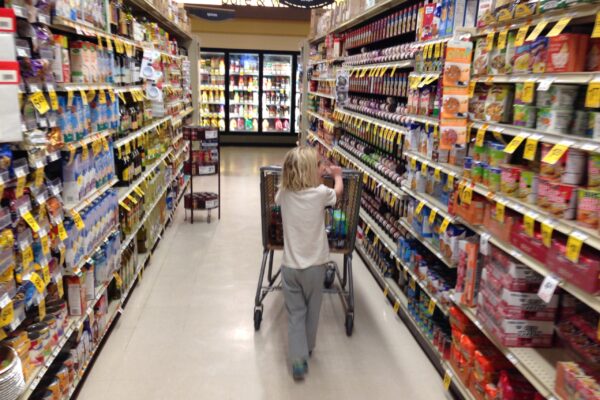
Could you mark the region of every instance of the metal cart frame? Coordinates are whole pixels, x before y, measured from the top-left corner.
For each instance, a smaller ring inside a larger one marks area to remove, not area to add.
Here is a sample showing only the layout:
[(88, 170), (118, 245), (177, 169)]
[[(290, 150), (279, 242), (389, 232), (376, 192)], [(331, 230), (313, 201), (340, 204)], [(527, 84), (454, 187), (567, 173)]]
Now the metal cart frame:
[[(359, 215), (362, 186), (362, 173), (354, 170), (344, 169), (342, 175), (344, 182), (344, 193), (337, 203), (330, 215), (334, 232), (342, 232), (342, 237), (329, 238), (330, 253), (343, 254), (343, 264), (341, 271), (335, 262), (330, 262), (324, 284), (326, 293), (339, 294), (345, 311), (345, 326), (347, 336), (351, 336), (354, 324), (354, 296), (352, 272), (352, 256), (354, 249)], [(257, 332), (260, 328), (264, 306), (263, 302), (268, 293), (282, 289), (282, 284), (279, 278), (282, 269), (273, 270), (274, 250), (283, 250), (283, 243), (274, 243), (270, 236), (271, 216), (271, 207), (275, 205), (275, 200), (282, 168), (277, 166), (269, 166), (260, 168), (261, 211), (263, 254), (254, 307), (254, 327)], [(333, 212), (341, 210), (337, 215), (341, 221), (336, 225)], [(332, 187), (334, 180), (326, 177), (325, 184)], [(338, 284), (334, 285), (336, 275), (338, 279)]]

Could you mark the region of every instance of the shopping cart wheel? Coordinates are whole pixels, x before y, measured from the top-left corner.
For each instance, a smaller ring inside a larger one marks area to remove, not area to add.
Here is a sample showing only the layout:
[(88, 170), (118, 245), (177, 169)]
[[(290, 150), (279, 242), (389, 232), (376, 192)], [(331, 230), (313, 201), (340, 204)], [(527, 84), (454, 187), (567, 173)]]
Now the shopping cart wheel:
[(325, 288), (330, 289), (332, 286), (335, 279), (335, 264), (331, 263), (326, 267), (326, 269), (324, 284)]
[(262, 310), (260, 309), (255, 309), (254, 314), (254, 325), (255, 331), (258, 331), (260, 328), (261, 323), (262, 319)]
[(353, 329), (353, 325), (354, 319), (353, 314), (350, 314), (350, 313), (346, 315), (345, 325), (346, 331), (346, 333), (348, 337), (352, 336)]

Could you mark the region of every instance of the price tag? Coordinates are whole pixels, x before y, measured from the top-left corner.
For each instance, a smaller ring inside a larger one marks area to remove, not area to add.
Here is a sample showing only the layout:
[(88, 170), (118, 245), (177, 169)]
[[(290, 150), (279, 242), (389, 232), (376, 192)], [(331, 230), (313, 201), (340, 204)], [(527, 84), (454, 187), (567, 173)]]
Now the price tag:
[(79, 91), (81, 99), (83, 104), (86, 105), (88, 104), (87, 95), (83, 89), (80, 89)]
[(393, 77), (395, 74), (397, 67), (398, 66), (394, 66), (391, 72), (390, 76)]
[(114, 39), (115, 48), (116, 52), (120, 54), (124, 53), (123, 41), (122, 43), (122, 41), (118, 39)]
[(0, 312), (0, 327), (4, 327), (10, 325), (14, 319), (14, 306), (13, 301), (9, 299), (7, 303), (3, 306), (1, 311)]
[(504, 152), (509, 154), (513, 154), (520, 145), (526, 138), (529, 134), (518, 134), (520, 135), (514, 137), (509, 144), (505, 147)]
[(543, 20), (538, 23), (538, 24), (529, 35), (526, 40), (527, 41), (535, 41), (548, 24), (548, 21)]
[(552, 240), (553, 226), (545, 222), (541, 222), (541, 231), (543, 243), (546, 247), (550, 248), (551, 246)]
[(469, 98), (472, 98), (474, 95), (475, 90), (477, 82), (478, 81), (472, 80), (469, 82), (468, 93)]
[(23, 216), (23, 217), (27, 223), (36, 234), (38, 232), (40, 228), (37, 222), (31, 213), (32, 212), (27, 211)]
[(64, 225), (62, 222), (58, 224), (58, 229), (59, 237), (61, 241), (65, 241), (68, 237), (66, 230), (64, 227)]
[(43, 292), (45, 288), (44, 282), (40, 276), (35, 272), (31, 272), (29, 279), (36, 288), (39, 293)]
[(429, 216), (428, 221), (430, 225), (434, 225), (433, 224), (437, 215), (437, 211), (436, 209), (432, 209)]
[(416, 160), (415, 158), (411, 158), (410, 162), (411, 170), (416, 171)]
[(22, 260), (23, 268), (26, 268), (33, 262), (34, 258), (32, 248), (29, 244), (22, 252)]
[(54, 89), (50, 89), (52, 90), (49, 90), (50, 103), (52, 110), (58, 110), (59, 107), (58, 100), (56, 93)]
[(49, 267), (50, 266), (46, 265), (42, 268), (42, 274), (43, 280), (45, 285), (48, 285), (49, 282), (50, 284), (51, 278)]
[(555, 78), (551, 77), (549, 78), (548, 78), (540, 80), (537, 89), (539, 91), (547, 91), (553, 83), (554, 79)]
[(441, 169), (440, 167), (436, 167), (434, 170), (434, 177), (435, 181), (441, 182)]
[(454, 175), (448, 175), (447, 178), (447, 186), (449, 189), (453, 189), (454, 185)]
[(38, 168), (40, 169), (36, 169), (34, 175), (34, 184), (36, 187), (40, 187), (44, 182), (44, 168)]
[(505, 211), (505, 204), (499, 201), (497, 201), (496, 204), (496, 220), (499, 222), (504, 223)]
[(110, 89), (109, 91), (108, 89), (108, 92), (111, 103), (114, 103), (115, 101), (115, 95), (114, 90)]
[(45, 299), (41, 299), (38, 305), (38, 313), (40, 320), (43, 320), (45, 318), (46, 314), (46, 312)]
[(443, 380), (443, 386), (446, 391), (450, 391), (449, 390), (452, 380), (452, 374), (448, 369), (445, 373)]
[(393, 308), (395, 313), (397, 314), (400, 308), (400, 304), (399, 300), (396, 300), (395, 305), (394, 303), (394, 308)]
[(571, 262), (576, 263), (578, 262), (583, 242), (587, 239), (587, 235), (577, 231), (570, 234), (567, 241), (566, 256)]
[(553, 147), (546, 155), (543, 159), (542, 162), (547, 163), (553, 165), (560, 159), (568, 149), (570, 147), (569, 146), (563, 143), (559, 143), (553, 146)]
[(494, 32), (491, 32), (487, 34), (486, 43), (486, 49), (488, 52), (492, 51), (494, 42)]
[(538, 291), (538, 295), (544, 302), (549, 303), (551, 301), (555, 291), (559, 283), (558, 279), (551, 275), (547, 275), (543, 281)]
[(134, 204), (138, 204), (138, 201), (130, 194), (129, 193), (126, 197)]
[(539, 137), (538, 135), (532, 135), (527, 138), (524, 151), (523, 156), (524, 159), (533, 161), (535, 158), (537, 150), (537, 146)]
[(426, 176), (428, 172), (428, 168), (426, 163), (422, 162), (421, 165), (421, 174), (425, 176)]
[(420, 201), (415, 210), (415, 214), (418, 215), (420, 215), (422, 210), (425, 205), (426, 204), (422, 201)]
[(117, 93), (119, 97), (124, 104), (127, 104), (127, 101), (125, 96), (123, 92), (120, 91)]
[(599, 38), (600, 36), (600, 13), (599, 11), (596, 15), (594, 28), (591, 35), (591, 38)]
[(82, 147), (82, 158), (84, 161), (88, 159), (89, 155), (89, 148), (88, 150), (87, 144), (83, 144)]
[(374, 246), (377, 246), (379, 242), (379, 238), (380, 237), (376, 236), (374, 238), (373, 244), (374, 242)]
[(471, 186), (466, 186), (463, 191), (462, 194), (462, 202), (466, 204), (471, 204), (472, 198), (473, 190)]
[(503, 31), (499, 33), (497, 41), (497, 48), (500, 50), (505, 49), (507, 40), (508, 30), (503, 30)]
[(434, 298), (430, 298), (430, 300), (428, 306), (428, 314), (432, 316), (435, 310), (436, 305), (436, 301)]
[(42, 253), (45, 255), (49, 254), (50, 250), (49, 243), (48, 234), (41, 236), (40, 239), (42, 247)]
[(516, 35), (515, 40), (515, 46), (522, 46), (525, 41), (526, 36), (529, 28), (529, 24), (524, 26), (520, 27)]
[(68, 107), (72, 107), (73, 99), (73, 92), (72, 90), (68, 90), (67, 93), (67, 105)]
[(80, 215), (77, 211), (73, 209), (73, 210), (70, 211), (72, 217), (75, 223), (76, 227), (79, 231), (83, 230), (85, 227), (85, 225)]
[(529, 81), (527, 81), (523, 83), (523, 88), (522, 92), (521, 99), (524, 103), (528, 103), (528, 104), (533, 102), (535, 89), (535, 82)]
[(98, 100), (100, 104), (106, 104), (106, 92), (105, 94), (104, 90), (99, 90), (98, 93)]
[(64, 294), (63, 281), (62, 275), (59, 274), (59, 275), (56, 281), (57, 289), (59, 297), (59, 298), (63, 298)]
[(487, 124), (483, 124), (477, 131), (475, 145), (478, 147), (483, 147), (484, 144), (485, 134), (487, 130), (489, 125)]
[(523, 219), (524, 229), (527, 235), (534, 238), (535, 218), (531, 214), (527, 213), (523, 215)]
[(114, 276), (117, 287), (117, 288), (121, 288), (122, 286), (122, 280), (117, 271), (113, 272), (113, 276)]
[(365, 184), (366, 185), (368, 181), (368, 175), (365, 173), (363, 173), (363, 184)]
[(549, 37), (553, 37), (558, 36), (569, 23), (571, 21), (571, 17), (563, 17), (557, 22), (546, 36)]
[(585, 102), (585, 107), (590, 108), (600, 108), (600, 81), (594, 80), (589, 83), (586, 93)]
[(131, 208), (123, 201), (120, 201), (119, 204), (122, 208), (123, 207), (126, 211), (131, 212)]
[(413, 291), (416, 290), (416, 281), (411, 277), (409, 280), (409, 286)]
[(450, 223), (450, 219), (447, 217), (445, 217), (441, 225), (440, 226), (439, 230), (440, 234), (442, 234), (446, 231), (448, 226)]
[(384, 298), (385, 297), (387, 297), (389, 292), (389, 287), (386, 285), (383, 291)]
[(43, 92), (35, 92), (29, 96), (29, 99), (34, 106), (38, 112), (38, 113), (42, 115), (46, 113), (50, 108), (50, 106), (47, 101)]

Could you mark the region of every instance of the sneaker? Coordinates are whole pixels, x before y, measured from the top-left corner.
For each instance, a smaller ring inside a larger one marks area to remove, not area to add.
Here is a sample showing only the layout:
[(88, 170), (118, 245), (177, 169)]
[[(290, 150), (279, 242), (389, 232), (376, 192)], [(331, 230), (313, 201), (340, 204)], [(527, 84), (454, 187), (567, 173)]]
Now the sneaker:
[(292, 370), (293, 378), (296, 380), (303, 380), (307, 370), (307, 366), (306, 361), (295, 361), (292, 366)]

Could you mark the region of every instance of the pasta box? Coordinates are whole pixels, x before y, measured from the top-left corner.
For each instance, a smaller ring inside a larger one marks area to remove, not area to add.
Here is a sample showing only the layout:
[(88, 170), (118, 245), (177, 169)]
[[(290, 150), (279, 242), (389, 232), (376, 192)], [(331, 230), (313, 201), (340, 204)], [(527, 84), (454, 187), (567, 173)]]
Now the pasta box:
[(549, 38), (546, 65), (546, 72), (575, 72), (584, 70), (589, 39), (589, 35), (585, 34), (565, 33), (554, 37)]

